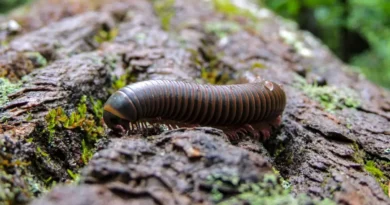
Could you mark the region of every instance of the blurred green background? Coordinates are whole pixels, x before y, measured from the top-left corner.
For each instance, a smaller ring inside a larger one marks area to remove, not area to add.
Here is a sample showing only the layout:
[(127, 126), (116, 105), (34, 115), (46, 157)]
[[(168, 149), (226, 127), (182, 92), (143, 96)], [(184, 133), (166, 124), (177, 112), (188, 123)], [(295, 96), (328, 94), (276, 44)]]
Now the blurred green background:
[(318, 37), (338, 56), (345, 62), (358, 67), (357, 69), (367, 76), (367, 78), (376, 83), (390, 89), (390, 0), (300, 0), (296, 1), (292, 0), (258, 0), (258, 4), (265, 5), (277, 13), (298, 23), (302, 29), (308, 30)]
[[(367, 78), (376, 83), (390, 89), (390, 0), (257, 0), (258, 4), (268, 7), (280, 15), (298, 22), (301, 28), (309, 31), (320, 38), (332, 51), (344, 61), (352, 65), (356, 66), (358, 70), (367, 76)], [(33, 0), (0, 0), (0, 13), (6, 13), (13, 8)]]
[(18, 7), (19, 6), (32, 1), (33, 0), (0, 0), (0, 13), (3, 14), (8, 12), (14, 8)]

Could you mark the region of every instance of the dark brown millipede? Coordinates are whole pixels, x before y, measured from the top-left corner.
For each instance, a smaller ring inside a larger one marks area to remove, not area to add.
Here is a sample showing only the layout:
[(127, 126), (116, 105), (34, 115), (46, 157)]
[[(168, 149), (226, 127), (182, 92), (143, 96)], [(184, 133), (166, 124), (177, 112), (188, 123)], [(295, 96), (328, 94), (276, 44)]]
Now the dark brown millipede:
[(103, 118), (106, 125), (115, 131), (122, 131), (142, 130), (146, 128), (146, 122), (153, 125), (166, 124), (169, 128), (182, 127), (207, 126), (223, 129), (230, 138), (234, 138), (238, 137), (238, 133), (252, 133), (253, 136), (258, 137), (262, 134), (263, 138), (269, 138), (269, 128), (280, 123), (280, 117), (286, 105), (286, 95), (280, 85), (270, 81), (263, 81), (251, 83), (230, 85), (208, 85), (182, 81), (164, 80), (150, 80), (131, 84), (122, 88), (114, 93), (107, 101), (104, 106), (104, 111)]

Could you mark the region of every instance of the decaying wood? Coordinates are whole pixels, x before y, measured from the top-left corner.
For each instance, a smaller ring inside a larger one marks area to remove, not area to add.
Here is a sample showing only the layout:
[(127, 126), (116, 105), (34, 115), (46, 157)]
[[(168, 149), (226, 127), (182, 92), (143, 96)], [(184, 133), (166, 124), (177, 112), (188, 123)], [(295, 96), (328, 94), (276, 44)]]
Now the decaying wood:
[[(9, 124), (0, 138), (12, 138), (14, 142), (27, 143), (23, 140), (33, 133), (36, 125), (44, 122), (43, 116), (51, 109), (60, 106), (69, 111), (75, 109), (77, 101), (83, 94), (106, 100), (111, 78), (131, 70), (137, 74), (137, 80), (162, 79), (194, 80), (200, 78), (201, 68), (209, 66), (211, 53), (218, 57), (218, 63), (213, 62), (219, 69), (229, 73), (236, 81), (244, 81), (257, 76), (283, 84), (288, 100), (281, 127), (270, 140), (260, 143), (244, 139), (236, 145), (231, 145), (218, 130), (204, 128), (175, 130), (145, 139), (137, 135), (118, 138), (108, 134), (109, 142), (100, 149), (81, 174), (81, 185), (56, 187), (51, 193), (37, 200), (32, 204), (69, 204), (71, 196), (74, 204), (92, 203), (102, 204), (108, 201), (117, 204), (194, 204), (212, 204), (211, 188), (204, 185), (204, 180), (211, 174), (233, 174), (242, 182), (257, 181), (274, 167), (279, 170), (282, 177), (290, 182), (294, 194), (306, 193), (313, 199), (329, 198), (340, 204), (390, 204), (390, 199), (383, 191), (376, 178), (365, 169), (364, 162), (370, 160), (389, 161), (390, 155), (386, 151), (390, 143), (390, 92), (381, 89), (354, 72), (334, 56), (311, 35), (300, 31), (265, 10), (258, 10), (264, 14), (257, 21), (259, 28), (252, 28), (241, 19), (229, 19), (243, 24), (239, 31), (230, 33), (219, 39), (211, 36), (205, 28), (205, 23), (227, 21), (226, 17), (215, 11), (209, 2), (192, 0), (177, 0), (174, 6), (175, 14), (171, 20), (171, 32), (164, 31), (150, 1), (129, 0), (121, 2), (121, 8), (107, 4), (99, 12), (82, 14), (62, 20), (12, 40), (9, 50), (17, 52), (32, 51), (55, 55), (48, 65), (29, 74), (21, 90), (10, 95), (10, 101), (1, 108), (0, 119), (6, 116)], [(310, 82), (314, 78), (329, 86), (352, 89), (358, 94), (361, 104), (357, 109), (345, 108), (329, 112), (297, 86), (297, 77)], [(118, 29), (118, 34), (113, 41), (97, 45), (88, 43), (103, 23)], [(72, 154), (65, 163), (51, 167), (51, 171), (40, 169), (60, 178), (66, 178), (67, 165), (72, 167)], [(305, 50), (300, 50), (284, 38), (287, 34), (294, 37)], [(237, 194), (236, 189), (225, 189), (224, 195), (231, 197)], [(390, 170), (384, 166), (380, 168), (386, 177), (390, 179)], [(111, 17), (123, 12), (124, 7), (128, 11), (120, 19)], [(32, 122), (26, 122), (28, 113), (32, 113)], [(263, 68), (253, 68), (254, 64), (261, 64)], [(59, 42), (61, 49), (56, 48)], [(107, 63), (114, 59), (114, 63)]]
[[(80, 204), (87, 203), (100, 204), (101, 197), (89, 198), (96, 194), (105, 196), (103, 200), (111, 200), (118, 204), (192, 204), (196, 203), (205, 204), (210, 204), (209, 192), (213, 185), (208, 183), (209, 177), (215, 175), (238, 176), (240, 180), (249, 182), (258, 180), (264, 174), (273, 172), (267, 160), (255, 153), (227, 144), (223, 139), (223, 134), (220, 130), (208, 129), (187, 130), (183, 129), (174, 131), (157, 137), (153, 142), (138, 138), (114, 139), (110, 144), (107, 149), (100, 152), (84, 172), (85, 176), (79, 197), (69, 197), (74, 194), (73, 189), (58, 189), (51, 194), (67, 198), (74, 198), (73, 204)], [(47, 203), (54, 204), (59, 202), (65, 204), (71, 202), (63, 200), (47, 200), (46, 198), (35, 202), (35, 204)], [(225, 187), (224, 193), (233, 193), (237, 191)], [(94, 184), (99, 184), (101, 187), (98, 194)], [(84, 192), (88, 192), (91, 188), (91, 193), (86, 197), (82, 197)], [(124, 200), (122, 196), (135, 196)], [(118, 161), (119, 157), (123, 159)]]
[(64, 58), (72, 54), (91, 51), (96, 49), (97, 45), (92, 40), (94, 35), (96, 35), (98, 31), (105, 27), (111, 28), (115, 21), (108, 15), (104, 13), (90, 12), (73, 17), (65, 19), (61, 21), (23, 35), (12, 40), (9, 45), (10, 49), (17, 51), (32, 51), (39, 52), (44, 56), (50, 60), (55, 59)]
[[(1, 107), (0, 119), (6, 119), (8, 125), (15, 125), (13, 131), (17, 131), (20, 125), (27, 122), (27, 118), (31, 115), (31, 122), (40, 122), (44, 121), (44, 115), (51, 109), (59, 107), (74, 107), (76, 102), (83, 95), (93, 95), (99, 98), (103, 98), (107, 96), (107, 91), (104, 90), (104, 86), (109, 82), (106, 65), (103, 62), (103, 57), (95, 53), (84, 53), (65, 59), (56, 61), (44, 68), (37, 70), (30, 74), (28, 79), (23, 84), (20, 90), (10, 95), (9, 94), (10, 101)], [(20, 138), (28, 135), (30, 133), (25, 133), (25, 135), (10, 136)], [(29, 124), (34, 125), (34, 123)]]

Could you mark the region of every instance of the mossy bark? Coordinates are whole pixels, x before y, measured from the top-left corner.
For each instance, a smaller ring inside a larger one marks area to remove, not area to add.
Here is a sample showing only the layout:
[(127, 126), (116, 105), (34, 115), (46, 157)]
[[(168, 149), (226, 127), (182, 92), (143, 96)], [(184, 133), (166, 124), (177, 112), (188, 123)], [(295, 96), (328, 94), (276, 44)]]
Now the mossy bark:
[[(3, 158), (11, 162), (12, 169), (2, 162), (0, 169), (8, 176), (15, 174), (16, 181), (7, 180), (7, 186), (13, 186), (14, 193), (0, 199), (13, 203), (25, 203), (33, 199), (34, 194), (23, 195), (23, 200), (17, 196), (39, 183), (39, 198), (32, 204), (81, 204), (85, 203), (100, 204), (110, 202), (118, 204), (132, 203), (155, 204), (212, 204), (263, 203), (366, 204), (389, 204), (390, 200), (385, 192), (390, 174), (388, 167), (390, 136), (390, 96), (388, 92), (369, 82), (335, 57), (332, 53), (310, 34), (297, 30), (293, 23), (285, 21), (262, 8), (240, 6), (217, 0), (211, 2), (191, 0), (166, 1), (166, 5), (153, 1), (128, 0), (124, 1), (100, 1), (92, 13), (85, 9), (70, 12), (73, 16), (60, 16), (50, 25), (9, 38), (8, 47), (1, 51), (3, 56), (18, 53), (23, 57), (26, 52), (38, 52), (48, 60), (42, 68), (30, 66), (19, 91), (12, 93), (8, 101), (0, 106), (0, 140), (7, 149), (1, 149)], [(256, 142), (246, 137), (235, 144), (228, 142), (221, 131), (209, 128), (183, 129), (147, 136), (135, 135), (118, 137), (109, 132), (98, 133), (99, 140), (87, 141), (88, 126), (72, 126), (51, 122), (82, 113), (91, 115), (91, 126), (101, 126), (96, 104), (89, 101), (86, 110), (80, 108), (80, 98), (87, 96), (104, 101), (118, 86), (139, 80), (161, 79), (189, 80), (216, 84), (248, 82), (257, 76), (278, 82), (284, 86), (288, 99), (281, 125), (266, 142)], [(65, 184), (80, 177), (77, 184), (59, 186), (47, 194), (41, 194), (45, 188), (53, 187), (53, 182)], [(50, 110), (62, 108), (65, 113), (51, 118), (46, 117)], [(45, 8), (33, 7), (28, 16), (35, 12), (45, 16)], [(87, 166), (85, 158), (96, 152)], [(4, 61), (0, 67), (6, 67), (14, 61)], [(32, 180), (28, 180), (22, 173), (32, 174)], [(28, 163), (18, 167), (18, 160)], [(275, 181), (270, 175), (278, 175)], [(57, 2), (64, 5), (65, 0)]]

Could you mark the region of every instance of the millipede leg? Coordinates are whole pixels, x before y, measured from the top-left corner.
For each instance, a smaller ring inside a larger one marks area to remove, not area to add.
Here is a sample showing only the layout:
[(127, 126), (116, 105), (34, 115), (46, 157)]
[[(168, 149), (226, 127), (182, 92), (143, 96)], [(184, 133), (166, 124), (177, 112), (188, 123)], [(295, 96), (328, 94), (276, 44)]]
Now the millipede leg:
[(146, 134), (148, 134), (148, 132), (149, 128), (148, 130), (149, 127), (147, 123), (148, 122), (144, 122), (144, 123)]
[(136, 125), (137, 129), (137, 132), (140, 132), (140, 125), (137, 121)]
[[(126, 86), (109, 98), (105, 104), (104, 108), (103, 119), (108, 126), (115, 131), (121, 132), (126, 130), (133, 131), (137, 130), (138, 133), (147, 131), (150, 126), (147, 122), (157, 122), (166, 125), (165, 129), (173, 130), (182, 127), (198, 127), (200, 123), (203, 126), (211, 126), (216, 128), (227, 129), (227, 136), (232, 140), (238, 140), (251, 134), (255, 138), (269, 138), (272, 131), (272, 127), (276, 128), (281, 122), (281, 115), (286, 105), (286, 95), (281, 85), (273, 82), (264, 80), (257, 76), (247, 76), (249, 83), (222, 86), (202, 85), (195, 83), (169, 81), (171, 80), (141, 82)], [(126, 119), (133, 122), (128, 125), (124, 125), (120, 119)], [(146, 95), (154, 96), (156, 93), (159, 97), (152, 99), (148, 96), (140, 98), (136, 97)], [(252, 123), (249, 125), (243, 125), (243, 123)]]
[(270, 133), (269, 130), (261, 130), (262, 135), (264, 140), (268, 139), (270, 137)]
[(157, 123), (152, 123), (152, 126), (155, 131), (159, 129), (157, 128), (159, 128)]
[(126, 131), (129, 131), (130, 129), (130, 123), (126, 123), (128, 124), (124, 124), (124, 127)]

